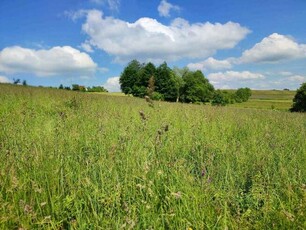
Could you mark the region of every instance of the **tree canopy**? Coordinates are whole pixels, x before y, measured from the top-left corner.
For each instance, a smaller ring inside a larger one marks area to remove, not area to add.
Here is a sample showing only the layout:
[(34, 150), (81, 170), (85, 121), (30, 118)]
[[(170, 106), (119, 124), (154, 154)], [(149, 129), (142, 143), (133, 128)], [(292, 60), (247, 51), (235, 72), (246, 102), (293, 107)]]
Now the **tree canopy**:
[(211, 98), (214, 88), (205, 77), (201, 71), (191, 71), (187, 68), (183, 68), (181, 69), (176, 67), (172, 69), (168, 66), (166, 62), (163, 63), (157, 67), (150, 62), (141, 64), (137, 60), (133, 60), (126, 66), (121, 75), (119, 80), (121, 89), (123, 93), (139, 97), (149, 96), (153, 99), (160, 99), (168, 101), (195, 102), (207, 102)]
[(301, 85), (301, 86), (297, 91), (295, 96), (294, 96), (292, 108), (289, 110), (292, 112), (306, 112), (306, 82)]
[(212, 102), (213, 105), (225, 105), (230, 103), (247, 101), (251, 95), (251, 90), (248, 88), (240, 88), (235, 93), (231, 93), (222, 91), (215, 91), (213, 86), (200, 70), (194, 71), (189, 70), (187, 67), (182, 68), (174, 67), (172, 70), (165, 62), (156, 67), (153, 63), (141, 63), (136, 60), (132, 60), (124, 69), (120, 76), (120, 86), (123, 93), (132, 95), (138, 97), (143, 97), (148, 96), (154, 100), (163, 100), (172, 102), (201, 103)]

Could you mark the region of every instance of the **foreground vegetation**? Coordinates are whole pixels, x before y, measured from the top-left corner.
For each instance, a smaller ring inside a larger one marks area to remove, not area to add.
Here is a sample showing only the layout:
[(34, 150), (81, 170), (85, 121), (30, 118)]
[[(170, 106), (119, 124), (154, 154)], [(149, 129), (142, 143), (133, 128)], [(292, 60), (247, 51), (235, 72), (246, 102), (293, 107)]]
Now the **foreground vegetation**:
[(149, 105), (144, 99), (93, 94), (85, 94), (63, 90), (35, 88), (0, 84), (0, 229), (133, 229), (306, 229), (306, 115), (269, 110), (260, 110), (158, 102)]

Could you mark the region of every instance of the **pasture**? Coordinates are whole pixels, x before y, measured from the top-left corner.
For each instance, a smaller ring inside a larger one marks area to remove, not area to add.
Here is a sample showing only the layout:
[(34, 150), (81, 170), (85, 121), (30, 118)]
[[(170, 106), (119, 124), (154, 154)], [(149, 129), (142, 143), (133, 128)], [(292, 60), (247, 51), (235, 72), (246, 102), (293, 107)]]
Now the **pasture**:
[(0, 84), (0, 229), (306, 229), (306, 115), (275, 110), (265, 110), (230, 107), (216, 107), (177, 103), (155, 102), (152, 107), (143, 99), (131, 97), (121, 97), (104, 94), (93, 94), (79, 93), (62, 90), (28, 87)]
[(292, 101), (296, 92), (295, 91), (275, 90), (252, 90), (252, 95), (250, 99), (246, 102), (233, 104), (229, 106), (244, 108), (266, 109), (278, 110), (287, 111), (292, 107)]

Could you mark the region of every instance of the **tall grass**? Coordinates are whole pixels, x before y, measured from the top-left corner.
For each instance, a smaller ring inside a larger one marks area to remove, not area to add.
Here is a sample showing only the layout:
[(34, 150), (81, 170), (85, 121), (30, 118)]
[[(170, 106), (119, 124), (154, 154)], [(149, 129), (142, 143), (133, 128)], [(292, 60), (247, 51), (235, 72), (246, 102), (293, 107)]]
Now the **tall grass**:
[(165, 229), (306, 229), (306, 116), (302, 114), (293, 114), (285, 112), (235, 108), (227, 107), (223, 108), (198, 105), (155, 102), (154, 106), (149, 106), (146, 101), (138, 98), (76, 93), (59, 90), (6, 85), (0, 85), (0, 229)]

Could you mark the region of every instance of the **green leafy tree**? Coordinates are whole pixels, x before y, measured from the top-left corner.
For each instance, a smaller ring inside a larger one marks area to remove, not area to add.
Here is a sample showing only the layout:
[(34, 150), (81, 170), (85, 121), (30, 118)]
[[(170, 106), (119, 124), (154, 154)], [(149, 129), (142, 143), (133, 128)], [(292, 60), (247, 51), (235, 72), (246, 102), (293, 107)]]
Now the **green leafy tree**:
[(89, 86), (87, 89), (88, 92), (107, 92), (109, 91), (104, 88), (105, 87), (99, 86), (93, 86), (90, 88)]
[(236, 102), (238, 102), (239, 103), (249, 101), (247, 100), (251, 97), (252, 93), (250, 88), (239, 88), (235, 93), (234, 97)]
[(175, 67), (174, 66), (173, 70), (175, 77), (175, 82), (177, 93), (177, 97), (176, 102), (180, 101), (181, 100), (181, 96), (183, 92), (184, 85), (185, 83), (183, 78), (189, 71), (188, 67), (181, 68)]
[(64, 89), (64, 86), (61, 84), (60, 83), (59, 89)]
[(152, 76), (155, 76), (156, 72), (156, 68), (155, 65), (150, 62), (142, 66), (139, 70), (139, 76), (138, 80), (137, 85), (140, 86), (148, 87), (149, 81)]
[(306, 82), (301, 85), (301, 86), (297, 91), (294, 97), (293, 102), (292, 108), (289, 110), (292, 112), (306, 112)]
[(86, 92), (87, 90), (87, 88), (85, 86), (76, 84), (72, 84), (72, 90), (75, 91)]
[(120, 83), (120, 87), (123, 93), (128, 94), (133, 94), (137, 95), (140, 90), (139, 91), (139, 87), (137, 84), (139, 81), (139, 71), (141, 70), (142, 66), (137, 60), (134, 60), (130, 62), (121, 74), (120, 77), (119, 81)]
[(184, 83), (182, 99), (185, 102), (193, 102), (191, 103), (200, 102), (207, 102), (212, 98), (214, 90), (214, 87), (210, 84), (208, 79), (204, 77), (203, 73), (198, 70), (194, 72), (192, 71), (187, 72), (183, 77)]
[(155, 91), (163, 95), (164, 99), (167, 101), (176, 101), (177, 97), (177, 91), (175, 79), (175, 75), (171, 69), (168, 66), (166, 62), (165, 62), (159, 66), (156, 71), (155, 84)]
[(213, 95), (212, 102), (210, 103), (214, 106), (224, 106), (230, 103), (231, 101), (231, 95), (225, 91), (217, 90), (216, 90)]

